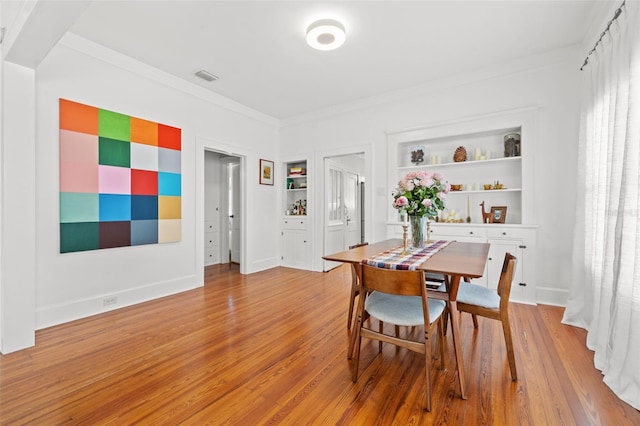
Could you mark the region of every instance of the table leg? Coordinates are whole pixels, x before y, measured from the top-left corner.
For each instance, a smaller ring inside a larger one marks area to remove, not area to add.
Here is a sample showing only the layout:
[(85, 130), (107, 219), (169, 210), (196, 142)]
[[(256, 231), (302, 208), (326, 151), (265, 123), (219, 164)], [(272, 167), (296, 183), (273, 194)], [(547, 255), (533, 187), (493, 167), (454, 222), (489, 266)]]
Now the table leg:
[(457, 304), (455, 300), (460, 279), (460, 276), (451, 276), (451, 282), (450, 295), (453, 295), (447, 303), (451, 321), (451, 328), (453, 336), (454, 348), (459, 379), (460, 389), (462, 399), (467, 399), (465, 391), (465, 382), (463, 361), (462, 346), (460, 337), (459, 320), (459, 313), (457, 309)]

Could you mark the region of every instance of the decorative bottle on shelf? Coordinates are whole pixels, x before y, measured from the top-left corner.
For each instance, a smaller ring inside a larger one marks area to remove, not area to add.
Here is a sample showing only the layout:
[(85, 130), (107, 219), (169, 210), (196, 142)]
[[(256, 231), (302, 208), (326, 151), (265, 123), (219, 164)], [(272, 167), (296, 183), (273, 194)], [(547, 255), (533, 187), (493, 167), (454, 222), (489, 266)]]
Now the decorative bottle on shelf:
[(516, 133), (505, 135), (504, 140), (504, 157), (513, 157), (520, 156), (520, 134)]

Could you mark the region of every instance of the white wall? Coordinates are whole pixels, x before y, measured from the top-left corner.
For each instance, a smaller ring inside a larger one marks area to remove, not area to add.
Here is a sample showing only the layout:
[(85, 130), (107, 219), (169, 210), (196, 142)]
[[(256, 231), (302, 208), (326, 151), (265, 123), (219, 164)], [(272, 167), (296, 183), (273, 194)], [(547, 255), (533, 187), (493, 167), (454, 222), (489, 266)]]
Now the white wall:
[[(385, 223), (392, 188), (387, 188), (387, 149), (385, 131), (395, 131), (513, 109), (539, 106), (538, 146), (534, 147), (536, 216), (539, 220), (538, 253), (538, 300), (547, 303), (564, 303), (569, 282), (569, 270), (575, 203), (576, 155), (578, 136), (579, 105), (580, 51), (573, 47), (459, 76), (455, 76), (417, 88), (363, 101), (356, 104), (340, 106), (315, 114), (286, 121), (281, 131), (281, 150), (293, 156), (299, 150), (307, 151), (313, 147), (327, 151), (336, 148), (346, 149), (350, 146), (373, 144), (373, 173), (366, 181), (374, 196), (372, 212), (368, 212), (368, 217), (374, 228), (370, 241), (385, 239), (387, 230)], [(321, 231), (321, 218), (316, 216), (312, 225)], [(315, 240), (315, 252), (320, 253), (322, 241)], [(314, 205), (320, 205), (321, 199), (315, 198)]]
[[(279, 258), (265, 242), (277, 240), (275, 192), (258, 186), (258, 158), (277, 158), (278, 131), (275, 122), (232, 111), (181, 90), (184, 83), (107, 50), (83, 44), (81, 40), (71, 39), (57, 45), (38, 67), (36, 85), (36, 194), (37, 198), (36, 225), (37, 244), (36, 263), (36, 327), (40, 328), (105, 311), (103, 297), (118, 296), (118, 304), (107, 308), (112, 309), (192, 288), (203, 284), (202, 260), (204, 208), (203, 176), (195, 172), (204, 168), (204, 148), (198, 141), (206, 138), (214, 148), (217, 141), (224, 141), (224, 147), (246, 154), (246, 216), (246, 230), (256, 241), (247, 252), (245, 270), (249, 272), (262, 268), (279, 265)], [(59, 254), (58, 149), (58, 98), (63, 98), (181, 128), (182, 132), (182, 238), (181, 242), (63, 254)]]
[(34, 225), (36, 206), (35, 187), (36, 189), (34, 156), (36, 148), (35, 117), (35, 74), (33, 70), (22, 66), (10, 63), (3, 63), (1, 69), (1, 93), (2, 103), (0, 149), (0, 245), (0, 294), (1, 338), (0, 350), (4, 353), (11, 352), (34, 344), (35, 338), (33, 332), (35, 321), (34, 309), (35, 305), (35, 264), (36, 237)]

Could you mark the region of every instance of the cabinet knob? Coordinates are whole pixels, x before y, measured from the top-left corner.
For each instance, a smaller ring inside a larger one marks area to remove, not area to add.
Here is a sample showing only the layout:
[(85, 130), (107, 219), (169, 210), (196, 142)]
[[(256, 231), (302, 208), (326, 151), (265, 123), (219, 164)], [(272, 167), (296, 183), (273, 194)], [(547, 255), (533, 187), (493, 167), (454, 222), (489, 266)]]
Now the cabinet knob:
[(525, 283), (520, 283), (517, 285), (522, 286), (527, 286), (527, 284)]
[(503, 233), (501, 234), (506, 236), (508, 234), (505, 232), (501, 232)]
[(472, 231), (469, 232), (471, 236), (472, 235), (475, 233)]

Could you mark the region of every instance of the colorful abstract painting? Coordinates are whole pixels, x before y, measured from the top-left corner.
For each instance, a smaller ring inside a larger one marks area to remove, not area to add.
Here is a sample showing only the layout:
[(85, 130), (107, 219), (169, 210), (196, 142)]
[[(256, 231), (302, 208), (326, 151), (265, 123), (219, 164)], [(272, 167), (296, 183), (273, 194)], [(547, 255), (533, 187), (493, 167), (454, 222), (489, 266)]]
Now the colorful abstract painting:
[(60, 253), (181, 241), (181, 129), (66, 100), (60, 98)]

